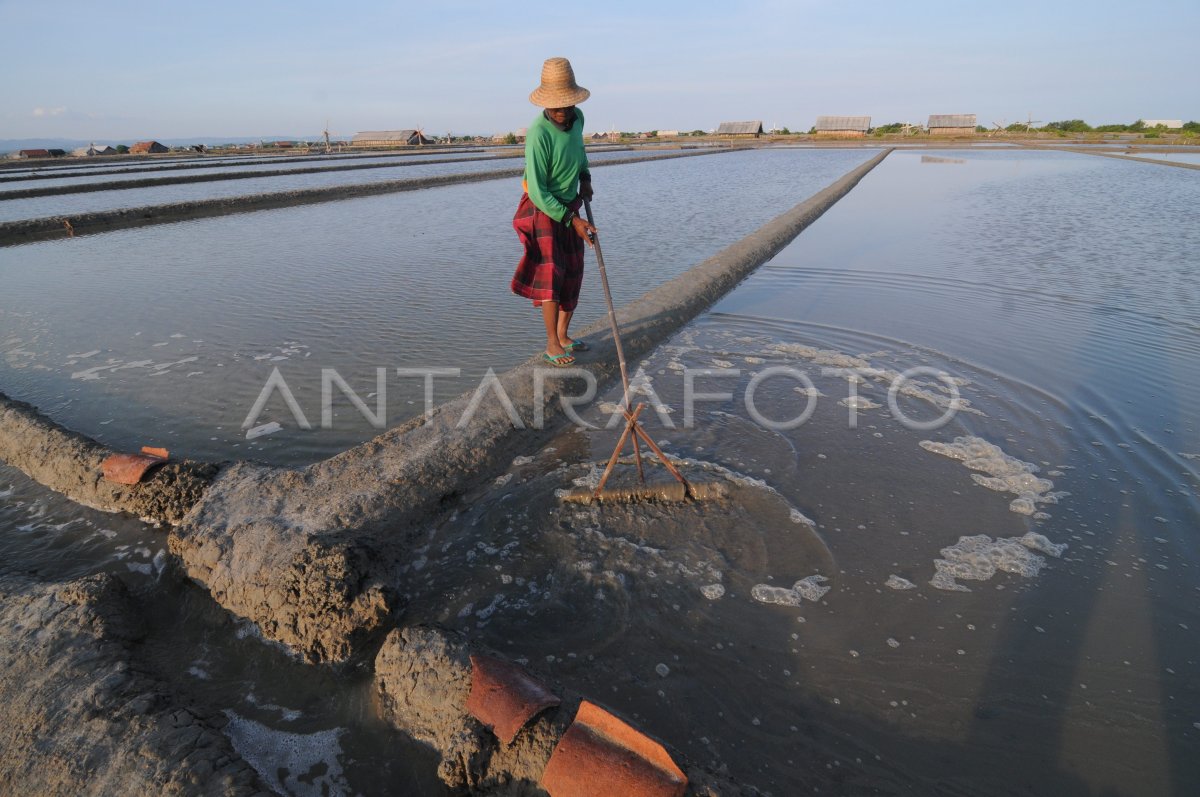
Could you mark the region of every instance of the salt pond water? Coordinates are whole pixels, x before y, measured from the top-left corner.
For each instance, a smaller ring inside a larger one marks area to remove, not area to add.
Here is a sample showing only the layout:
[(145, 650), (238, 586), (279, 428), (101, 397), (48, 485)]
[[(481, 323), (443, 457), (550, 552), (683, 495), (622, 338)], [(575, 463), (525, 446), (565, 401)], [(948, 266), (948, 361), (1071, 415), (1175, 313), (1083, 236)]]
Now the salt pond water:
[[(236, 197), (250, 194), (409, 179), (520, 167), (522, 160), (484, 156), (470, 156), (465, 160), (449, 163), (435, 162), (444, 159), (433, 156), (410, 156), (401, 161), (394, 157), (370, 170), (331, 171), (322, 173), (292, 174), (209, 182), (156, 185), (135, 189), (102, 190), (18, 199), (0, 199), (0, 222), (197, 200)], [(229, 169), (201, 170), (166, 173), (163, 177), (198, 174), (237, 174)], [(629, 152), (599, 152), (588, 156), (591, 162), (631, 156)], [(144, 174), (113, 178), (75, 178), (91, 181), (105, 182), (111, 179), (147, 178)], [(254, 171), (270, 171), (285, 168), (272, 164)], [(22, 187), (23, 183), (5, 184), (11, 189)], [(37, 181), (34, 187), (58, 182)]]
[[(334, 368), (376, 410), (376, 368), (389, 369), (385, 393), (389, 426), (423, 411), (423, 380), (396, 378), (395, 367), (462, 367), (463, 379), (436, 380), (438, 400), (472, 389), (489, 366), (500, 372), (540, 351), (545, 341), (529, 303), (510, 294), (509, 281), (521, 250), (509, 223), (520, 193), (519, 180), (505, 180), (223, 217), (0, 250), (6, 264), (0, 307), (0, 384), (9, 395), (36, 404), (62, 424), (123, 447), (153, 437), (182, 454), (207, 459), (253, 456), (291, 464), (324, 458), (378, 433), (347, 401), (336, 405), (332, 428), (320, 429), (321, 368)], [(737, 240), (870, 157), (871, 152), (761, 152), (759, 150), (597, 169), (595, 208), (618, 301), (628, 301)], [(274, 368), (278, 368), (317, 429), (302, 431), (277, 393), (257, 423), (282, 422), (285, 432), (247, 442), (242, 424)], [(591, 262), (577, 328), (599, 317), (601, 308)], [(479, 221), (467, 235), (463, 219)]]
[[(0, 221), (9, 221), (205, 199), (236, 197), (250, 194), (409, 179), (520, 167), (520, 160), (496, 160), (492, 158), (476, 158), (471, 160), (452, 163), (431, 163), (411, 162), (374, 169), (273, 176), (224, 181), (154, 186), (144, 188), (86, 192), (0, 201)], [(597, 153), (594, 157), (599, 161), (625, 153)]]
[[(25, 189), (71, 185), (85, 185), (108, 182), (143, 179), (155, 180), (197, 175), (236, 175), (247, 172), (266, 172), (305, 168), (357, 166), (401, 166), (407, 163), (420, 163), (427, 160), (458, 159), (494, 160), (495, 156), (484, 153), (467, 153), (459, 154), (443, 152), (435, 155), (383, 156), (376, 158), (335, 159), (279, 158), (266, 162), (255, 160), (247, 163), (218, 162), (207, 168), (174, 169), (162, 167), (142, 167), (126, 163), (126, 169), (146, 168), (146, 171), (106, 174), (110, 169), (82, 169), (65, 172), (64, 176), (48, 178), (43, 175), (33, 179), (0, 182), (0, 193)], [(77, 176), (73, 171), (84, 172)], [(186, 164), (192, 167), (202, 164)]]
[[(1196, 172), (1075, 153), (950, 150), (894, 153), (766, 267), (639, 364), (638, 386), (671, 411), (644, 414), (651, 432), (692, 477), (726, 482), (731, 499), (708, 504), (583, 507), (559, 503), (560, 490), (593, 484), (617, 434), (604, 426), (618, 394), (610, 392), (585, 415), (601, 429), (570, 429), (452, 507), (396, 565), (394, 585), (409, 601), (404, 619), (454, 625), (602, 701), (701, 762), (728, 766), (733, 777), (775, 793), (1191, 794), (1200, 789), (1199, 666), (1200, 526), (1200, 277)], [(259, 422), (283, 421), (284, 431), (248, 443), (238, 425), (270, 370), (277, 366), (315, 417), (319, 364), (335, 368), (366, 395), (377, 367), (453, 364), (467, 373), (438, 397), (466, 389), (484, 368), (514, 365), (540, 344), (531, 311), (503, 294), (517, 251), (507, 222), (517, 191), (499, 182), (212, 219), (4, 250), (0, 385), (72, 427), (122, 446), (161, 441), (191, 454), (309, 461), (371, 432), (362, 425), (299, 434), (282, 404), (271, 405)], [(742, 152), (598, 171), (596, 212), (621, 303), (717, 250), (865, 159), (863, 151)], [(207, 621), (201, 645), (163, 631), (156, 646), (204, 672), (226, 668), (203, 698), (244, 718), (234, 731), (274, 762), (308, 746), (293, 731), (348, 751), (353, 740), (331, 730), (369, 727), (369, 712), (343, 691), (321, 720), (295, 730), (286, 718), (313, 694), (300, 673), (268, 692), (259, 653), (229, 645), (221, 614), (192, 588), (171, 595)], [(78, 551), (79, 568), (136, 565), (129, 578), (156, 579), (154, 533), (126, 521), (110, 541), (60, 505), (35, 539)], [(30, 522), (22, 497), (0, 536), (15, 559), (53, 570), (19, 530)], [(774, 429), (751, 416), (746, 399), (753, 377), (769, 367), (792, 369), (756, 384), (752, 404), (766, 419), (791, 419), (814, 401), (812, 417), (795, 428)], [(697, 402), (694, 428), (683, 428), (685, 370), (707, 369), (698, 389), (731, 396)], [(931, 369), (888, 401), (894, 375), (918, 366)], [(394, 405), (393, 420), (420, 409), (416, 388)], [(598, 317), (595, 287), (588, 283), (580, 323)], [(900, 422), (931, 420), (955, 407), (953, 420), (931, 429)], [(253, 684), (254, 700), (230, 701), (229, 686)], [(342, 755), (339, 776), (361, 789)], [(481, 224), (462, 231), (464, 205)]]
[[(896, 152), (790, 246), (707, 314), (639, 365), (677, 428), (684, 413), (683, 369), (714, 368), (737, 376), (699, 378), (699, 390), (732, 395), (701, 404), (695, 429), (667, 428), (650, 412), (652, 434), (702, 479), (701, 461), (746, 476), (726, 505), (561, 508), (547, 497), (565, 486), (593, 483), (585, 463), (605, 459), (616, 432), (572, 430), (463, 507), (430, 535), (425, 555), (398, 579), (428, 616), (458, 625), (596, 694), (701, 760), (728, 763), (738, 777), (778, 793), (932, 793), (951, 784), (963, 793), (1193, 793), (1200, 787), (1198, 662), (1200, 397), (1197, 228), (1189, 219), (1200, 185), (1188, 172), (1069, 153)], [(816, 396), (812, 418), (796, 429), (774, 431), (751, 419), (745, 400), (752, 377), (769, 366), (804, 371), (816, 390), (784, 375), (759, 383), (753, 404), (768, 419), (792, 419)], [(918, 366), (932, 369), (921, 389), (887, 401), (890, 375)], [(940, 429), (915, 429), (899, 421), (936, 419), (956, 392), (970, 404)], [(815, 575), (831, 590), (812, 603), (795, 588)], [(876, 406), (853, 410), (838, 403), (853, 391)], [(788, 521), (792, 509), (816, 521), (813, 527)], [(655, 661), (669, 665), (669, 677), (653, 677)], [(860, 370), (854, 383), (832, 367)], [(602, 404), (589, 419), (605, 425)]]

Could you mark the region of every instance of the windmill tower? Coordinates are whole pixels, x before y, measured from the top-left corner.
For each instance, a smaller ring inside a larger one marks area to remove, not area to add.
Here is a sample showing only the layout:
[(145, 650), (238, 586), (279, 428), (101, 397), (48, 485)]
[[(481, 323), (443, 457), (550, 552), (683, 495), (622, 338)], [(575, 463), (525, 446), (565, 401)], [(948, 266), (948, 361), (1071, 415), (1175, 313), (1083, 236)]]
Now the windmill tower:
[(1032, 133), (1032, 124), (1041, 124), (1043, 120), (1032, 120), (1032, 115), (1033, 114), (1029, 113), (1027, 118), (1026, 127), (1026, 133), (1027, 135)]

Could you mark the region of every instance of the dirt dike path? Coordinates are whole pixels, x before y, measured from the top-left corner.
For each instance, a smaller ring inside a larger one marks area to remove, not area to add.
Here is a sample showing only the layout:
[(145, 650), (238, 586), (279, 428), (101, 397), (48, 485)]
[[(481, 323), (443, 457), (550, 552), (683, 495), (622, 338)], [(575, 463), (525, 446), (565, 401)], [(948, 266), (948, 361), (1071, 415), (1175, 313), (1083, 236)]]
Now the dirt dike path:
[[(0, 246), (11, 245), (164, 223), (362, 197), (460, 184), (518, 177), (523, 174), (523, 167), (479, 172), (392, 180), (373, 183), (323, 187), (181, 202), (4, 222), (0, 222)], [(715, 149), (617, 158), (596, 162), (591, 168), (719, 154), (738, 150)]]
[[(387, 560), (402, 558), (429, 521), (467, 489), (491, 479), (516, 457), (542, 447), (564, 422), (561, 400), (583, 395), (588, 374), (601, 390), (617, 376), (615, 347), (604, 320), (580, 333), (593, 347), (572, 370), (539, 367), (536, 359), (482, 382), (480, 387), (435, 409), (428, 418), (419, 418), (332, 458), (298, 471), (241, 462), (222, 471), (183, 522), (170, 533), (169, 546), (188, 574), (228, 610), (257, 624), (265, 637), (281, 643), (309, 662), (338, 663), (350, 660), (384, 629), (402, 608), (387, 584)], [(728, 248), (622, 308), (618, 313), (627, 359), (636, 360), (699, 314), (782, 249), (846, 193), (891, 151), (886, 150)]]
[(63, 584), (42, 583), (11, 574), (0, 578), (0, 793), (15, 795), (219, 795), (230, 797), (271, 794), (251, 766), (236, 753), (221, 731), (226, 719), (219, 713), (182, 705), (164, 684), (132, 668), (130, 650), (144, 633), (139, 614), (122, 582), (108, 574), (93, 575)]
[(170, 462), (153, 470), (143, 482), (131, 486), (105, 481), (101, 464), (113, 451), (86, 436), (67, 430), (45, 417), (31, 405), (13, 400), (0, 393), (0, 459), (21, 470), (33, 479), (83, 505), (100, 510), (125, 512), (156, 524), (178, 524), (200, 498), (220, 469), (217, 465), (190, 461)]
[[(1067, 146), (1034, 145), (1030, 144), (1027, 148), (1048, 151), (1070, 152), (1109, 158), (1125, 161), (1129, 161), (1196, 170), (1200, 170), (1200, 164), (1196, 164), (1145, 157), (1141, 157), (1134, 155), (1125, 155), (1110, 151), (1098, 151), (1091, 149)], [(1164, 152), (1196, 152), (1197, 150), (1164, 150)]]

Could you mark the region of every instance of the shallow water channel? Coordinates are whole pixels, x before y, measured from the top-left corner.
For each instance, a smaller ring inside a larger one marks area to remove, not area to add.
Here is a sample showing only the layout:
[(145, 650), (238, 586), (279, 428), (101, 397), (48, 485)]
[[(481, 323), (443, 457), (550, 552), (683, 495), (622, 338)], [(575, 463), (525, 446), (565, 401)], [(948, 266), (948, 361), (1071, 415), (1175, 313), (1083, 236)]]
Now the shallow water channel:
[[(596, 428), (570, 428), (452, 507), (394, 567), (395, 586), (409, 600), (403, 621), (453, 625), (619, 711), (689, 756), (773, 794), (1194, 794), (1200, 787), (1200, 610), (1200, 428), (1200, 233), (1192, 218), (1200, 190), (1196, 172), (1071, 152), (896, 151), (786, 249), (714, 307), (634, 366), (648, 429), (691, 478), (725, 484), (729, 498), (704, 504), (585, 507), (560, 503), (561, 490), (593, 484), (618, 432), (606, 426), (620, 393), (613, 389), (582, 413)], [(280, 421), (284, 431), (247, 441), (240, 424), (271, 369), (280, 368), (304, 408), (319, 416), (320, 367), (333, 367), (366, 397), (377, 367), (455, 365), (465, 374), (438, 387), (438, 401), (470, 388), (488, 366), (503, 371), (539, 349), (531, 310), (504, 292), (517, 252), (507, 221), (516, 198), (511, 184), (485, 183), (138, 229), (3, 250), (0, 387), (68, 426), (118, 446), (159, 443), (198, 458), (256, 457), (290, 465), (313, 461), (373, 434), (346, 401), (336, 405), (334, 428), (300, 431), (277, 395), (258, 422)], [(299, 748), (334, 793), (373, 792), (371, 766), (395, 793), (433, 793), (430, 762), (373, 721), (367, 676), (339, 678), (291, 663), (171, 573), (160, 529), (75, 508), (8, 470), (0, 470), (0, 545), (10, 568), (58, 579), (102, 569), (120, 572), (141, 595), (164, 595), (144, 659), (193, 697), (236, 713), (262, 767), (276, 765)], [(598, 170), (597, 219), (619, 304), (683, 271), (840, 176), (872, 153), (797, 149), (735, 153)], [(389, 422), (420, 412), (420, 388), (387, 381)], [(581, 325), (601, 315), (595, 282), (586, 283)], [(891, 396), (897, 374), (924, 367)], [(636, 478), (626, 463), (615, 476), (624, 485)], [(464, 207), (481, 222), (463, 233)], [(805, 422), (773, 429), (811, 407)], [(686, 374), (698, 390), (688, 412)]]

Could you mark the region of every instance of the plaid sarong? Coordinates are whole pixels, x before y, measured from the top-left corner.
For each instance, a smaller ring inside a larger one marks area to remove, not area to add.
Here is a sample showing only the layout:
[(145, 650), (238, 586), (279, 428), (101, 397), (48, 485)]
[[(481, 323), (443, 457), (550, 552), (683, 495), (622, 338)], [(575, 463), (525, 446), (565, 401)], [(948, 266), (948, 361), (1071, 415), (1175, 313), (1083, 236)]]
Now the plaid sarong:
[[(583, 278), (585, 242), (571, 229), (557, 222), (537, 208), (527, 194), (523, 194), (512, 222), (524, 248), (524, 253), (511, 282), (511, 289), (516, 294), (532, 300), (535, 307), (540, 306), (543, 301), (558, 301), (562, 311), (572, 312), (577, 304)], [(577, 211), (582, 201), (577, 198), (567, 206), (573, 211)]]

